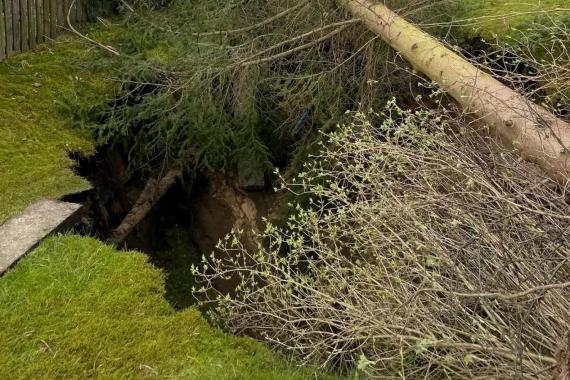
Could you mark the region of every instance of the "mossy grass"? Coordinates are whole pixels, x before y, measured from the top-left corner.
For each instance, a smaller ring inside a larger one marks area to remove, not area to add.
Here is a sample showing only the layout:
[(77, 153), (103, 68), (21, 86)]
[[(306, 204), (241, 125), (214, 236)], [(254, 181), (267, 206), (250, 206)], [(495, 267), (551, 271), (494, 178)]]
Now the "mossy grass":
[[(506, 40), (509, 36), (513, 36), (533, 23), (556, 22), (562, 21), (570, 13), (567, 0), (516, 1), (510, 0), (451, 0), (452, 19), (464, 25), (460, 29), (463, 35), (468, 37), (481, 36), (485, 38)], [(471, 20), (468, 22), (461, 22), (465, 20)]]
[(292, 379), (319, 378), (312, 370), (295, 368), (252, 339), (229, 336), (209, 326), (196, 309), (190, 307), (177, 313), (164, 298), (164, 274), (148, 263), (145, 255), (135, 252), (120, 252), (94, 239), (72, 235), (51, 237), (0, 280), (0, 318), (2, 325), (0, 332), (0, 378), (80, 378), (91, 377), (114, 378), (154, 378), (163, 377), (199, 379)]
[[(73, 163), (69, 156), (70, 151), (89, 154), (95, 151), (91, 136), (72, 127), (69, 118), (62, 111), (61, 103), (66, 99), (73, 98), (84, 104), (101, 102), (112, 94), (114, 84), (104, 72), (85, 69), (81, 64), (92, 60), (100, 55), (98, 51), (88, 49), (78, 38), (66, 35), (50, 43), (44, 44), (33, 51), (17, 55), (0, 63), (0, 137), (0, 172), (2, 176), (0, 183), (0, 223), (39, 198), (56, 197), (86, 189), (90, 186), (85, 180), (75, 175), (71, 168)], [(99, 27), (90, 31), (100, 39), (110, 39), (117, 30)]]
[(539, 77), (545, 75), (540, 81), (548, 95), (543, 102), (547, 106), (556, 108), (561, 105), (567, 104), (570, 97), (570, 90), (565, 82), (559, 79), (564, 76), (564, 67), (568, 60), (566, 50), (567, 41), (570, 34), (570, 5), (567, 0), (548, 0), (521, 2), (506, 0), (451, 0), (451, 18), (455, 26), (452, 34), (461, 44), (468, 40), (481, 38), (485, 42), (494, 48), (497, 52), (514, 61), (525, 62), (537, 72)]

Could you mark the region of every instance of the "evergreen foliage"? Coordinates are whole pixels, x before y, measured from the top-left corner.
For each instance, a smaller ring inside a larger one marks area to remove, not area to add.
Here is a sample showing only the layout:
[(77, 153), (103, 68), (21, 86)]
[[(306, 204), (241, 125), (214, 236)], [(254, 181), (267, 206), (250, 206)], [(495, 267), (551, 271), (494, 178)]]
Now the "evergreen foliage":
[[(248, 3), (208, 1), (177, 0), (161, 11), (147, 11), (157, 3), (147, 2), (133, 12), (126, 11), (126, 32), (114, 46), (124, 53), (114, 64), (121, 82), (120, 94), (112, 103), (80, 113), (88, 116), (77, 121), (96, 136), (98, 143), (122, 147), (128, 155), (132, 170), (152, 171), (165, 166), (204, 169), (221, 169), (231, 167), (241, 161), (262, 162), (268, 167), (285, 162), (301, 142), (314, 135), (316, 128), (338, 120), (346, 110), (358, 104), (374, 104), (385, 99), (388, 92), (404, 93), (406, 78), (383, 82), (391, 54), (389, 49), (353, 21), (346, 23), (347, 17), (332, 1), (326, 1), (316, 7), (301, 1), (288, 4), (278, 0)], [(263, 21), (289, 10), (295, 10), (265, 25)], [(296, 51), (302, 44), (313, 44)]]

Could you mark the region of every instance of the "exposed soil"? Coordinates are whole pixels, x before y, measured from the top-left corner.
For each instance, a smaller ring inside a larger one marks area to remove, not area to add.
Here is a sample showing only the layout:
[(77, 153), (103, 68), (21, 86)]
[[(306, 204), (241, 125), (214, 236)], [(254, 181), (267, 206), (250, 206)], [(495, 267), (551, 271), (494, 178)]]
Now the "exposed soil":
[[(192, 304), (191, 289), (193, 282), (190, 266), (199, 262), (202, 255), (213, 251), (218, 241), (233, 229), (239, 229), (245, 231), (242, 241), (247, 248), (256, 249), (255, 232), (261, 228), (261, 217), (276, 218), (281, 196), (265, 190), (247, 191), (240, 188), (238, 175), (233, 171), (226, 172), (184, 173), (154, 206), (142, 221), (138, 223), (120, 247), (126, 249), (136, 249), (148, 254), (151, 262), (164, 270), (166, 274), (167, 299), (178, 309)], [(96, 155), (88, 158), (78, 155), (71, 155), (77, 163), (76, 172), (92, 182), (93, 190), (64, 197), (69, 201), (81, 202), (86, 206), (87, 214), (76, 228), (77, 232), (104, 240), (108, 240), (113, 229), (117, 227), (135, 204), (148, 180), (137, 173), (127, 173), (127, 162), (125, 156), (116, 150), (102, 147)], [(233, 287), (232, 281), (215, 285), (221, 290), (230, 291)]]

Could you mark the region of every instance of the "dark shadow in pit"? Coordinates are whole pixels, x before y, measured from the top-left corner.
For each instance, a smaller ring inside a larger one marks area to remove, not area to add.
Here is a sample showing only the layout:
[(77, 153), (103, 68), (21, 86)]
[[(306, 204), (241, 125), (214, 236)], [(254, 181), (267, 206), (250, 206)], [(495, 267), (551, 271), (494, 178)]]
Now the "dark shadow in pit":
[[(201, 254), (192, 241), (190, 230), (192, 223), (192, 216), (190, 206), (195, 184), (200, 182), (192, 174), (187, 174), (170, 189), (169, 189), (143, 221), (139, 223), (120, 248), (127, 250), (137, 250), (147, 254), (151, 263), (164, 271), (165, 277), (165, 297), (175, 309), (189, 308), (195, 301), (191, 290), (195, 284), (191, 269), (192, 265), (200, 262)], [(85, 204), (86, 214), (72, 231), (76, 233), (97, 238), (104, 241), (108, 238), (110, 231), (117, 226), (129, 211), (143, 189), (146, 182), (141, 175), (126, 172), (126, 160), (121, 153), (103, 147), (94, 156), (85, 157), (77, 153), (71, 153), (70, 157), (76, 162), (75, 172), (90, 181), (93, 187), (91, 190), (66, 196), (62, 200)]]
[(175, 309), (183, 309), (194, 304), (195, 300), (192, 294), (192, 288), (196, 285), (191, 267), (200, 263), (201, 253), (192, 241), (190, 229), (192, 224), (192, 216), (189, 208), (191, 196), (191, 192), (183, 183), (178, 183), (166, 193), (149, 214), (128, 237), (125, 243), (125, 248), (138, 250), (147, 254), (150, 262), (164, 271), (165, 275), (165, 297)]

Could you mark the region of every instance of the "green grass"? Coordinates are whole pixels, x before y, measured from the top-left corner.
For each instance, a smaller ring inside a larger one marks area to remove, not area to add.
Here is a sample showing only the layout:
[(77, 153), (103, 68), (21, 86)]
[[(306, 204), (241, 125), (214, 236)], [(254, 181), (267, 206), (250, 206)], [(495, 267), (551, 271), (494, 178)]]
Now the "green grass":
[(192, 291), (196, 285), (191, 268), (191, 264), (200, 265), (201, 254), (192, 241), (190, 235), (190, 231), (186, 228), (174, 227), (166, 231), (165, 241), (167, 248), (154, 250), (151, 257), (152, 263), (165, 271), (165, 297), (173, 307), (180, 309), (188, 307), (195, 303)]
[(100, 102), (112, 93), (112, 82), (102, 73), (97, 73), (80, 68), (77, 62), (88, 62), (99, 53), (88, 50), (74, 38), (67, 36), (59, 39), (53, 43), (45, 44), (34, 51), (17, 55), (0, 64), (0, 172), (2, 176), (0, 183), (0, 223), (39, 198), (52, 198), (86, 189), (90, 185), (83, 179), (74, 175), (71, 169), (72, 162), (68, 156), (69, 152), (76, 151), (88, 154), (94, 150), (92, 141), (89, 137), (70, 127), (70, 119), (60, 111), (60, 103), (66, 99), (76, 98), (83, 102)]
[(164, 297), (164, 280), (162, 272), (148, 264), (145, 256), (135, 252), (119, 252), (94, 239), (71, 235), (51, 237), (0, 280), (0, 378), (83, 378), (90, 377), (113, 378), (162, 378), (166, 377), (196, 379), (294, 379), (315, 378), (311, 371), (294, 368), (260, 344), (250, 339), (230, 336), (210, 327), (197, 310), (190, 308), (180, 312), (173, 310)]
[[(519, 1), (513, 0), (452, 0), (452, 10), (453, 19), (457, 20), (472, 19), (472, 23), (461, 28), (463, 32), (468, 36), (482, 35), (485, 38), (504, 38), (512, 34), (518, 29), (523, 29), (534, 22), (540, 23), (546, 21), (546, 17), (545, 11), (554, 22), (570, 15), (570, 3), (566, 0), (523, 0)], [(566, 11), (553, 11), (556, 9), (566, 9)]]

